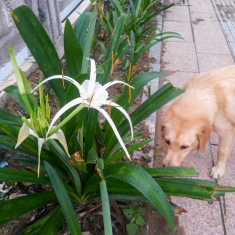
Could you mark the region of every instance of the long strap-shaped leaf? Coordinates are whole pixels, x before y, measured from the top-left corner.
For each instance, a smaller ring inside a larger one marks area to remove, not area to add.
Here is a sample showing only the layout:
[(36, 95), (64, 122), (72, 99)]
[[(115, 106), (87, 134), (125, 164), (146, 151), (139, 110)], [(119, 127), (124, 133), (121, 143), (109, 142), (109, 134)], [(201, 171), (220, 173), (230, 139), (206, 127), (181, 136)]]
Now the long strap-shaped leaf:
[[(183, 93), (183, 90), (173, 87), (171, 83), (167, 83), (157, 91), (151, 96), (134, 111), (130, 116), (132, 121), (132, 125), (135, 126), (164, 105), (170, 101), (174, 98)], [(111, 152), (116, 143), (116, 139), (114, 135), (109, 137), (111, 138), (110, 139), (108, 143), (106, 143), (105, 157)], [(124, 120), (123, 122), (118, 129), (121, 136), (125, 135), (129, 130), (129, 124), (127, 120)]]
[[(69, 75), (70, 77), (75, 78), (80, 74), (81, 74), (82, 67), (83, 53), (81, 46), (76, 36), (72, 26), (69, 20), (67, 19), (66, 21), (64, 33), (64, 46), (66, 62), (66, 68), (68, 69)], [(80, 81), (77, 82), (81, 83)]]
[(19, 233), (17, 234), (20, 235), (30, 235), (34, 234), (41, 235), (52, 235), (56, 234), (57, 231), (62, 222), (63, 222), (64, 218), (63, 214), (60, 207), (57, 207), (52, 211), (42, 218), (34, 223), (30, 226), (25, 229)]
[[(15, 146), (17, 141), (17, 137), (19, 132), (20, 126), (16, 125), (13, 125), (13, 123), (8, 123), (0, 122), (0, 148), (8, 150), (15, 151)], [(23, 153), (37, 158), (38, 156), (38, 145), (34, 137), (29, 136), (26, 140), (23, 141), (21, 145), (17, 148), (17, 152)], [(57, 160), (57, 159), (51, 157), (51, 152), (50, 152), (44, 148), (42, 148), (41, 152), (41, 156), (43, 160), (45, 160), (49, 162), (55, 166), (60, 168), (60, 166)], [(1, 133), (2, 131), (6, 133), (5, 135)]]
[(192, 167), (176, 166), (170, 166), (172, 167), (168, 167), (150, 168), (145, 168), (146, 171), (153, 177), (196, 177), (198, 176), (198, 172)]
[(44, 163), (51, 181), (55, 191), (57, 198), (59, 202), (66, 221), (68, 225), (70, 232), (73, 235), (81, 235), (80, 226), (79, 228), (78, 222), (72, 203), (64, 186), (63, 183), (54, 169), (50, 164), (45, 161), (44, 162)]
[(111, 38), (110, 39), (109, 45), (105, 56), (103, 67), (104, 73), (102, 74), (97, 75), (97, 81), (102, 84), (106, 84), (110, 77), (110, 72), (112, 68), (112, 56), (116, 56), (117, 49), (119, 45), (121, 34), (122, 36), (123, 31), (124, 23), (126, 19), (127, 15), (122, 14), (119, 18), (116, 25)]
[(90, 53), (92, 41), (93, 39), (96, 22), (97, 16), (97, 11), (95, 10), (92, 11), (94, 12), (86, 12), (82, 14), (81, 15), (76, 22), (75, 27), (74, 25), (74, 30), (78, 40), (81, 46), (83, 51), (82, 68), (81, 73), (88, 73), (89, 61), (86, 59), (90, 57)]
[[(135, 88), (131, 91), (131, 98), (130, 102), (128, 102), (129, 96), (128, 92), (128, 88), (126, 88), (124, 92), (118, 97), (117, 102), (120, 106), (127, 110), (129, 109), (140, 92), (146, 84), (156, 78), (161, 76), (165, 76), (166, 74), (158, 72), (150, 72), (139, 75), (135, 79), (129, 84)], [(112, 109), (111, 116), (111, 117), (114, 122), (116, 126), (118, 126), (123, 118), (123, 114), (118, 110), (116, 109)], [(109, 124), (106, 121), (104, 129), (106, 130), (104, 136), (104, 142), (107, 147), (109, 142), (114, 135), (114, 134), (111, 128), (108, 128)], [(110, 153), (105, 152), (105, 157)]]
[(81, 184), (80, 177), (76, 169), (70, 162), (69, 158), (62, 148), (61, 148), (59, 144), (57, 144), (55, 140), (50, 140), (46, 143), (49, 148), (56, 156), (60, 162), (62, 167), (66, 170), (67, 173), (74, 184), (78, 197), (81, 197), (82, 192), (82, 188)]
[[(146, 197), (159, 211), (163, 216), (171, 228), (174, 230), (174, 220), (170, 205), (163, 191), (156, 181), (143, 169), (135, 165), (127, 163), (118, 163), (107, 168), (102, 171), (106, 180), (109, 178), (114, 178), (122, 181), (134, 187)], [(100, 177), (96, 174), (85, 184), (84, 194), (88, 194), (90, 190), (94, 187), (98, 185), (100, 181)]]
[(10, 113), (2, 109), (0, 109), (0, 123), (5, 123), (17, 125), (21, 126), (23, 123), (23, 121), (18, 117), (17, 117)]
[(106, 182), (104, 178), (103, 173), (104, 164), (103, 159), (99, 158), (96, 166), (98, 170), (99, 174), (101, 178), (100, 187), (101, 200), (102, 204), (103, 216), (104, 227), (105, 235), (111, 235), (113, 234), (112, 230), (112, 226), (110, 210), (109, 200), (107, 187)]
[(5, 169), (0, 169), (0, 177), (1, 181), (11, 181), (22, 182), (26, 182), (42, 184), (51, 185), (51, 183), (48, 177), (44, 176), (42, 176), (38, 177), (37, 174), (33, 173), (16, 170), (15, 170), (4, 168)]
[[(32, 10), (26, 5), (22, 5), (11, 12), (12, 17), (15, 23), (15, 24), (19, 31), (21, 36), (35, 59), (38, 65), (42, 71), (46, 78), (47, 77), (57, 74), (61, 74), (62, 67), (57, 53), (54, 46), (45, 30), (40, 22)], [(65, 91), (60, 80), (54, 80), (50, 82), (50, 83), (57, 96), (63, 105), (64, 103), (65, 95)]]
[(2, 225), (14, 219), (18, 218), (18, 217), (38, 208), (44, 206), (53, 202), (57, 201), (57, 198), (54, 192), (45, 192), (41, 193), (37, 193), (25, 196), (20, 197), (6, 201), (0, 203), (0, 209), (1, 213), (0, 220), (0, 225)]

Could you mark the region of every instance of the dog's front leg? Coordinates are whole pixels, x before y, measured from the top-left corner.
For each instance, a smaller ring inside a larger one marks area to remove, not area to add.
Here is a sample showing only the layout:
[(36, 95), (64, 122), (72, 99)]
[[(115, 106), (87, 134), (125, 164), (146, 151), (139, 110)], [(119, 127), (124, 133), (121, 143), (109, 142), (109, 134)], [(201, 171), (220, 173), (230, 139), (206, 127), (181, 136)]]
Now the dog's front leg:
[(234, 130), (232, 129), (228, 130), (221, 130), (216, 132), (219, 134), (219, 147), (218, 151), (217, 162), (215, 166), (213, 167), (210, 175), (211, 177), (216, 179), (220, 178), (224, 175), (226, 163), (230, 154), (230, 153), (234, 138)]

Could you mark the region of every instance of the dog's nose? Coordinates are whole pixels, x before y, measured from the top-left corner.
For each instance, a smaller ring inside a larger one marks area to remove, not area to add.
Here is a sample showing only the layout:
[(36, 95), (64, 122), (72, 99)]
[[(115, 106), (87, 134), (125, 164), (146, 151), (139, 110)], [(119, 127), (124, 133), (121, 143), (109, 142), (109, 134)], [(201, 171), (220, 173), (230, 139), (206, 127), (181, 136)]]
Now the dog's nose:
[(165, 164), (161, 165), (164, 167), (165, 167)]

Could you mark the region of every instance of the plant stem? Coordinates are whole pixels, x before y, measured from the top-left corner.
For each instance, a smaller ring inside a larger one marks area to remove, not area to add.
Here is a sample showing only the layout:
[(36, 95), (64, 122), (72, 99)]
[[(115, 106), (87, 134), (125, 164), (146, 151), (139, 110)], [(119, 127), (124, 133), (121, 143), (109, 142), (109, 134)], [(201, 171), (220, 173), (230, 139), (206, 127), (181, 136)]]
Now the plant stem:
[(81, 104), (72, 112), (61, 122), (47, 134), (48, 137), (55, 133), (60, 129), (61, 129), (62, 126), (66, 123), (76, 114), (85, 107), (83, 104)]

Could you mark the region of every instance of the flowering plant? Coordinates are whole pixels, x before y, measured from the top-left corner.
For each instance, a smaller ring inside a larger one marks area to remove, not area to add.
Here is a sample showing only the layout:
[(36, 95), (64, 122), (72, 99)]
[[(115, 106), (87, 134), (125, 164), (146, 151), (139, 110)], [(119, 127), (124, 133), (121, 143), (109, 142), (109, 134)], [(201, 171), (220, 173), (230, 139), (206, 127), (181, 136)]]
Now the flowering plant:
[[(165, 195), (185, 196), (209, 200), (215, 195), (222, 195), (226, 192), (235, 191), (233, 187), (222, 187), (213, 182), (191, 179), (175, 179), (170, 177), (198, 176), (193, 168), (162, 168), (144, 169), (133, 164), (121, 161), (124, 156), (130, 157), (131, 152), (152, 140), (133, 141), (141, 136), (132, 130), (135, 126), (170, 100), (182, 93), (182, 90), (175, 88), (169, 83), (164, 86), (152, 95), (128, 116), (128, 111), (143, 87), (150, 81), (164, 74), (157, 72), (149, 72), (141, 74), (128, 84), (118, 81), (108, 82), (110, 73), (114, 67), (110, 58), (115, 54), (120, 47), (120, 41), (124, 19), (122, 15), (118, 20), (110, 41), (110, 46), (105, 57), (106, 61), (102, 66), (102, 74), (97, 72), (95, 62), (91, 60), (90, 71), (86, 60), (89, 56), (89, 44), (92, 40), (92, 34), (95, 25), (96, 13), (90, 13), (79, 17), (83, 24), (89, 25), (88, 32), (81, 41), (76, 35), (68, 20), (65, 26), (65, 53), (68, 76), (60, 75), (62, 67), (55, 49), (43, 27), (29, 7), (24, 5), (17, 8), (12, 12), (12, 16), (18, 29), (44, 75), (47, 79), (39, 81), (40, 104), (38, 105), (28, 81), (16, 62), (10, 46), (9, 50), (18, 86), (11, 86), (5, 89), (25, 110), (29, 117), (20, 118), (0, 109), (0, 148), (13, 151), (17, 148), (17, 152), (26, 155), (14, 157), (14, 161), (18, 161), (24, 169), (0, 169), (0, 181), (28, 182), (51, 186), (48, 191), (36, 193), (1, 202), (0, 207), (1, 214), (0, 226), (24, 214), (41, 207), (48, 207), (52, 204), (48, 213), (34, 222), (24, 229), (23, 234), (38, 233), (55, 234), (65, 219), (71, 234), (81, 234), (81, 230), (77, 219), (76, 210), (84, 210), (86, 205), (101, 202), (104, 216), (104, 230), (107, 235), (112, 235), (112, 226), (109, 205), (109, 200), (140, 201), (147, 202), (158, 209), (172, 229), (174, 228), (173, 208)], [(55, 92), (57, 98), (59, 111), (51, 121), (49, 111), (48, 97), (44, 100), (42, 84), (48, 81)], [(127, 86), (115, 101), (109, 100), (106, 89), (117, 82)], [(101, 126), (99, 122), (98, 111), (105, 116), (106, 122)], [(103, 106), (114, 107), (111, 114), (106, 112)], [(34, 160), (42, 158), (39, 178), (39, 166)], [(60, 123), (55, 127), (55, 121), (60, 117)], [(85, 33), (81, 30), (78, 35)], [(134, 88), (130, 94), (130, 88)], [(26, 171), (30, 167), (31, 171)]]

